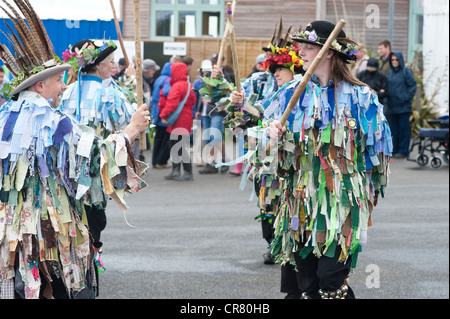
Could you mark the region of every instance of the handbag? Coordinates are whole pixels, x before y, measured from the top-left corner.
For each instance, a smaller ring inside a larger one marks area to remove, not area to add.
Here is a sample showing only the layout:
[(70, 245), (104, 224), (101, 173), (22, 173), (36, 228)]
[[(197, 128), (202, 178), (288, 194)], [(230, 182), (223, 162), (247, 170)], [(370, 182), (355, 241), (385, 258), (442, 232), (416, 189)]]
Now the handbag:
[(177, 120), (186, 102), (188, 97), (191, 90), (191, 85), (188, 81), (188, 88), (187, 93), (183, 101), (179, 103), (179, 104), (176, 110), (167, 117), (166, 121), (167, 121), (169, 126), (173, 126)]

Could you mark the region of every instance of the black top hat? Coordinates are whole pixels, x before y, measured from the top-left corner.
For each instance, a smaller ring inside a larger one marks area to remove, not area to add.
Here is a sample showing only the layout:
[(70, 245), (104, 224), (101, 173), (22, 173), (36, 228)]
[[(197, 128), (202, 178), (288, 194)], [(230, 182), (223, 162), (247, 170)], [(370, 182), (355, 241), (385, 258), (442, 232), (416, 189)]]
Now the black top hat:
[[(314, 21), (308, 25), (304, 31), (294, 33), (292, 40), (299, 42), (309, 43), (316, 45), (323, 46), (335, 27), (335, 24), (327, 21)], [(345, 61), (345, 62), (349, 63), (349, 60), (356, 60), (357, 43), (353, 41), (348, 38), (343, 30), (341, 30), (338, 35), (336, 39), (332, 42), (331, 49), (339, 54), (337, 55)]]
[[(117, 46), (112, 41), (106, 42), (99, 40), (94, 41), (87, 39), (78, 42), (70, 48), (70, 52), (75, 54), (80, 55), (80, 52), (84, 57), (84, 59), (76, 59), (82, 72), (86, 72), (90, 71), (93, 67), (97, 65), (101, 62), (117, 49)], [(86, 52), (90, 50), (90, 54)], [(81, 65), (79, 61), (83, 61)]]

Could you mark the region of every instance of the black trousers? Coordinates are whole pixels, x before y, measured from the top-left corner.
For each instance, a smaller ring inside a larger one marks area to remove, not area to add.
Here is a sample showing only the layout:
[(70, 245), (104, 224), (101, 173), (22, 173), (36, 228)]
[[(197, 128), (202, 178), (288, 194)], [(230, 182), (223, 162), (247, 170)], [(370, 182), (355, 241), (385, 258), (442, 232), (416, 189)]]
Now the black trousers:
[(188, 174), (192, 174), (192, 162), (190, 158), (190, 136), (186, 135), (177, 135), (177, 139), (171, 140), (170, 141), (169, 147), (172, 159), (173, 171), (180, 170), (181, 164), (182, 164), (184, 172)]
[(85, 206), (86, 214), (88, 222), (89, 230), (94, 240), (93, 246), (98, 249), (102, 247), (102, 242), (100, 241), (101, 233), (105, 228), (107, 223), (107, 219), (105, 209), (101, 209), (94, 206)]
[[(321, 289), (324, 291), (331, 291), (336, 290), (343, 285), (350, 271), (351, 263), (351, 257), (349, 257), (346, 263), (338, 262), (339, 257), (342, 249), (338, 246), (335, 253), (334, 257), (330, 258), (331, 257), (322, 256), (318, 258), (311, 252), (307, 257), (303, 259), (297, 253), (295, 256), (297, 266), (303, 277), (301, 285), (302, 289), (312, 298), (320, 298), (317, 290)], [(350, 287), (349, 287), (347, 299), (354, 299), (354, 294)]]
[(153, 150), (152, 157), (152, 165), (166, 165), (170, 157), (170, 135), (167, 131), (167, 128), (163, 126), (155, 126), (155, 133)]
[(287, 265), (281, 266), (281, 286), (280, 290), (282, 293), (295, 294), (302, 294), (303, 290), (301, 285), (303, 280), (303, 276), (301, 271), (296, 271), (294, 266), (290, 264), (285, 264)]

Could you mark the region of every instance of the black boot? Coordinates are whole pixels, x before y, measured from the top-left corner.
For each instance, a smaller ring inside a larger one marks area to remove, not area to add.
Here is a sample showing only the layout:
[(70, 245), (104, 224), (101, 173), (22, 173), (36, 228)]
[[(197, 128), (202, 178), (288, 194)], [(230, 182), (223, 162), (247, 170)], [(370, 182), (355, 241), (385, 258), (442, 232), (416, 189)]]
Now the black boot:
[(184, 174), (182, 177), (181, 175), (175, 178), (175, 180), (180, 181), (189, 181), (193, 180), (192, 168), (192, 164), (190, 163), (183, 163), (183, 166)]
[(173, 163), (172, 170), (172, 171), (169, 175), (165, 176), (165, 179), (168, 180), (175, 180), (180, 177), (180, 170), (181, 164), (179, 163)]
[(206, 164), (206, 165), (203, 169), (198, 172), (201, 174), (217, 174), (219, 172), (218, 168), (214, 168), (216, 167), (210, 164)]

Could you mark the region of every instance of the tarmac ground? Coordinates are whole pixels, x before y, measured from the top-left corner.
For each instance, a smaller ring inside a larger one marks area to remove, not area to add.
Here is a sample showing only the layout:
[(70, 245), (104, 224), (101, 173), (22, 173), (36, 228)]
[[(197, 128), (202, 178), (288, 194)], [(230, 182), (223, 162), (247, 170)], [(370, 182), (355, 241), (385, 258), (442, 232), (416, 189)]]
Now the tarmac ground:
[[(283, 299), (286, 295), (280, 292), (280, 265), (264, 265), (262, 256), (267, 250), (265, 241), (262, 237), (261, 226), (254, 218), (259, 214), (255, 201), (249, 201), (252, 188), (249, 182), (243, 191), (239, 190), (240, 179), (227, 173), (208, 175), (198, 174), (199, 167), (194, 166), (194, 180), (183, 182), (168, 181), (163, 178), (171, 170), (150, 168), (146, 177), (148, 187), (140, 192), (126, 197), (130, 209), (123, 213), (112, 200), (107, 207), (108, 225), (102, 234), (103, 250), (102, 257), (106, 271), (100, 275), (100, 299)], [(449, 166), (445, 162), (440, 169), (433, 169), (429, 166), (423, 167), (408, 160), (392, 160), (391, 175), (385, 198), (381, 198), (374, 210), (372, 218), (373, 224), (368, 233), (368, 241), (358, 259), (358, 265), (350, 277), (350, 285), (358, 299), (449, 299)], [(147, 160), (151, 158), (151, 151), (144, 151)]]

